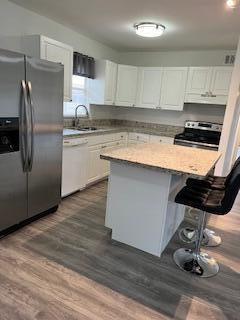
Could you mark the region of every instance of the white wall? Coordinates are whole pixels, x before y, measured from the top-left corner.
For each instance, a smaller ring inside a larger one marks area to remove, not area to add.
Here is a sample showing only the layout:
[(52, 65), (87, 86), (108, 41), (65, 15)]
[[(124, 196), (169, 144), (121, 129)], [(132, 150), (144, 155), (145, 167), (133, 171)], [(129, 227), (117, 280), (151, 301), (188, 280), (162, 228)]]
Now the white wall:
[(225, 56), (235, 54), (236, 50), (207, 50), (203, 51), (182, 51), (148, 52), (125, 52), (119, 53), (119, 62), (123, 64), (127, 64), (139, 66), (215, 66), (224, 65)]
[[(151, 66), (170, 65), (176, 66), (203, 65), (222, 65), (225, 55), (234, 53), (234, 51), (196, 51), (158, 52), (130, 52), (124, 53), (118, 52), (96, 41), (90, 39), (72, 30), (49, 19), (14, 4), (6, 0), (0, 0), (0, 47), (4, 47), (11, 50), (21, 51), (21, 44), (19, 36), (33, 34), (42, 34), (70, 45), (77, 51), (90, 55), (98, 59), (109, 59), (115, 61), (119, 61), (122, 63)], [(155, 110), (121, 108), (98, 106), (91, 106), (91, 113), (93, 117), (106, 118), (131, 119), (131, 120), (182, 125), (186, 119), (208, 120), (209, 121), (222, 122), (224, 112), (222, 107), (211, 107), (211, 111), (205, 106), (186, 106), (183, 112), (178, 112)], [(75, 104), (70, 105), (65, 108), (69, 112), (69, 116), (73, 113)]]
[(224, 115), (225, 111), (225, 107), (221, 106), (194, 104), (185, 104), (184, 109), (182, 112), (162, 110), (158, 110), (129, 108), (125, 107), (97, 106), (91, 106), (91, 114), (93, 118), (101, 118), (103, 119), (108, 118), (125, 120), (138, 121), (152, 123), (156, 123), (180, 126), (183, 126), (186, 120), (193, 120), (206, 121), (218, 123), (223, 123)]
[(216, 167), (216, 175), (226, 175), (229, 171), (231, 167), (234, 156), (236, 152), (238, 136), (238, 130), (240, 130), (240, 119), (239, 121), (240, 113), (240, 37), (239, 39), (238, 48), (236, 56), (236, 59), (232, 75), (227, 105), (226, 114), (224, 121), (223, 129), (220, 143), (219, 150), (222, 154), (222, 156)]
[[(114, 50), (96, 41), (90, 39), (70, 29), (47, 18), (25, 9), (6, 0), (0, 0), (0, 38), (0, 46), (10, 50), (21, 51), (20, 42), (18, 36), (22, 35), (41, 34), (70, 45), (76, 50), (82, 53), (101, 59), (110, 59), (117, 62), (118, 57), (118, 53)], [(13, 38), (9, 41), (5, 36)]]

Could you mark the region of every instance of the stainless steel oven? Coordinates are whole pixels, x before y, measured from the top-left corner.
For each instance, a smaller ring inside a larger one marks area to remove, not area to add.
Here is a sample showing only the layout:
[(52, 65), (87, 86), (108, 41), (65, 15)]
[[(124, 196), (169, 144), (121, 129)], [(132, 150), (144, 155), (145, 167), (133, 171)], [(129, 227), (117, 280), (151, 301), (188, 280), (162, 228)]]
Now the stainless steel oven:
[(221, 124), (212, 123), (208, 122), (190, 121), (186, 121), (185, 126), (183, 132), (175, 136), (174, 144), (179, 145), (190, 147), (206, 149), (211, 150), (218, 150), (221, 134), (222, 128)]

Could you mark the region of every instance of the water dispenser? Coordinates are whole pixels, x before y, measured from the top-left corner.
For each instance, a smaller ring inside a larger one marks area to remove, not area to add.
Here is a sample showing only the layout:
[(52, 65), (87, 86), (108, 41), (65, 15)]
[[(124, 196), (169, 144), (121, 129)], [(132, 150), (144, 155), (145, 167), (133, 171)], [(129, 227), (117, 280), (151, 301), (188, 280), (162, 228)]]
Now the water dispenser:
[(14, 152), (19, 151), (19, 118), (0, 118), (0, 154)]

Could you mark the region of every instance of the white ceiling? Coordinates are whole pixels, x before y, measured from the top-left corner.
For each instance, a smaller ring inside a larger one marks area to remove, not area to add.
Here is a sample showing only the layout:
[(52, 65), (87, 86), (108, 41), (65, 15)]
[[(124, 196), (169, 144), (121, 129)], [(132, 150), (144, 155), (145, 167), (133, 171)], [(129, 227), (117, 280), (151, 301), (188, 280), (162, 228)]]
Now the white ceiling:
[[(10, 0), (13, 2), (38, 13), (66, 26), (71, 28), (76, 31), (120, 51), (144, 51), (177, 50), (216, 49), (235, 49), (240, 33), (240, 7), (234, 10), (226, 9), (225, 0), (86, 0)], [(160, 23), (166, 25), (166, 32), (162, 37), (153, 39), (142, 38), (135, 35), (133, 28), (133, 24), (144, 21), (150, 21)]]

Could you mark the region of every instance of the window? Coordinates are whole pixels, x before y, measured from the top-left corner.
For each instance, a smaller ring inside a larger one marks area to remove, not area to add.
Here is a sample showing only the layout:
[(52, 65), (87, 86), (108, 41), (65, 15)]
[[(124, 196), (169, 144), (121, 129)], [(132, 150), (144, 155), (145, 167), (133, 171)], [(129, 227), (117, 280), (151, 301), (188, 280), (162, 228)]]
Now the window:
[(73, 75), (72, 80), (72, 85), (73, 89), (76, 89), (85, 90), (85, 86), (86, 78), (84, 77)]
[(72, 82), (72, 102), (74, 103), (87, 105), (87, 88), (86, 84), (87, 80), (85, 77), (77, 76), (73, 75)]
[[(77, 105), (81, 104), (86, 105), (87, 108), (88, 106), (87, 87), (87, 83), (88, 79), (84, 77), (73, 75), (72, 80), (72, 102), (65, 102), (64, 105), (64, 116), (67, 117), (71, 117), (75, 115), (75, 109)], [(84, 108), (80, 108), (78, 112), (79, 117), (80, 115), (85, 116), (86, 112)]]

